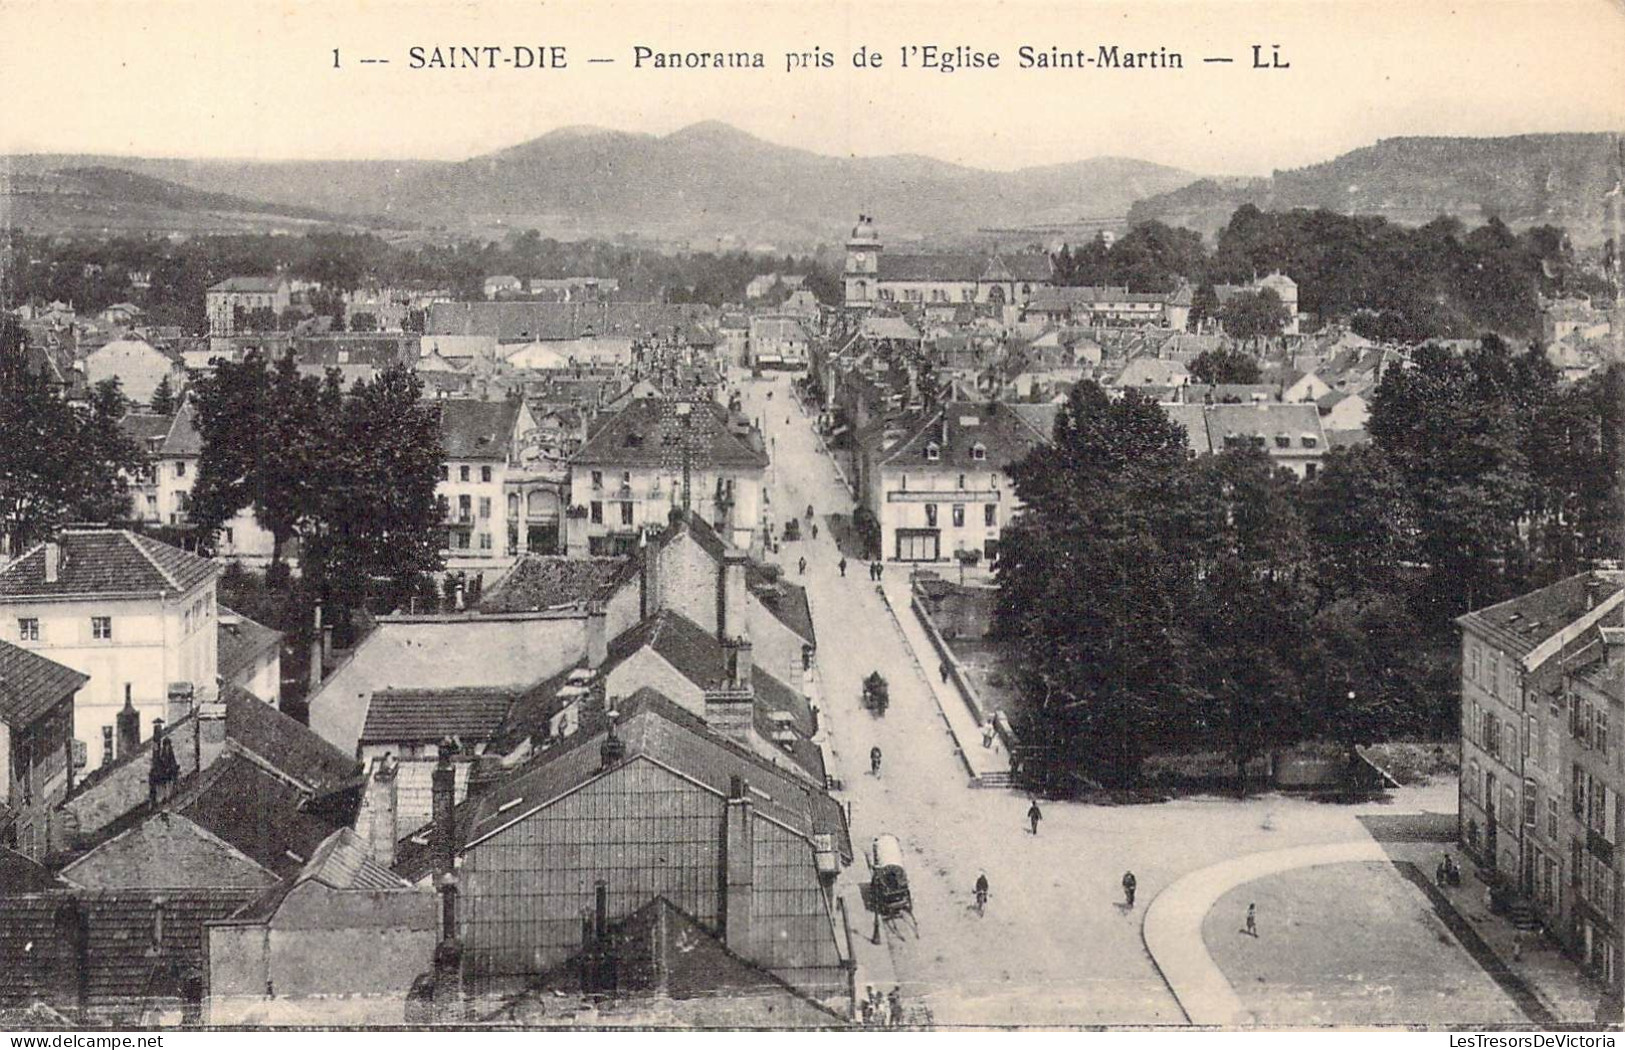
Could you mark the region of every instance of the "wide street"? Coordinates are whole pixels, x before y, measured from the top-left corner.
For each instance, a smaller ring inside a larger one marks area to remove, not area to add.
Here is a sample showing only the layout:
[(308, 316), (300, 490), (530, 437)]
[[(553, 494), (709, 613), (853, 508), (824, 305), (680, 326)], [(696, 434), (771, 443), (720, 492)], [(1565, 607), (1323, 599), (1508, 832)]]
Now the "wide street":
[[(1187, 1023), (1187, 1015), (1147, 951), (1142, 929), (1148, 903), (1182, 876), (1238, 857), (1302, 846), (1373, 843), (1358, 818), (1363, 814), (1454, 810), (1454, 788), (1400, 790), (1386, 803), (1338, 806), (1273, 795), (1250, 799), (1193, 798), (1159, 805), (1113, 807), (1047, 802), (1036, 838), (1024, 822), (1029, 800), (1013, 791), (972, 787), (926, 679), (860, 560), (842, 578), (826, 515), (851, 511), (851, 501), (784, 377), (757, 380), (735, 373), (747, 417), (760, 419), (771, 448), (770, 513), (777, 526), (814, 505), (820, 524), (819, 538), (784, 544), (777, 559), (789, 579), (807, 586), (818, 635), (818, 664), (836, 774), (852, 804), (852, 838), (859, 853), (882, 831), (898, 835), (907, 857), (918, 927), (894, 922), (885, 933), (906, 1002), (927, 1006), (937, 1025), (1150, 1025)], [(1441, 1002), (1435, 1024), (1507, 1018), (1493, 985), (1481, 996)], [(1458, 970), (1467, 956), (1453, 939), (1429, 937), (1404, 964), (1411, 969), (1434, 954), (1439, 972)], [(891, 707), (884, 717), (871, 716), (859, 703), (861, 678), (877, 669), (890, 683)], [(985, 917), (975, 915), (970, 894), (980, 868), (987, 872), (992, 893)], [(1136, 873), (1139, 893), (1135, 909), (1124, 908), (1119, 884), (1126, 869)], [(868, 774), (868, 753), (877, 744), (885, 754), (880, 777)], [(855, 937), (870, 934), (869, 915), (851, 915)], [(1187, 949), (1192, 956), (1204, 951), (1198, 922)], [(1348, 1015), (1332, 1022), (1358, 1023), (1358, 988)], [(861, 857), (848, 876), (867, 877)], [(1340, 931), (1327, 928), (1319, 940), (1336, 939)], [(1378, 972), (1357, 979), (1384, 980)], [(892, 564), (887, 575), (907, 572)]]

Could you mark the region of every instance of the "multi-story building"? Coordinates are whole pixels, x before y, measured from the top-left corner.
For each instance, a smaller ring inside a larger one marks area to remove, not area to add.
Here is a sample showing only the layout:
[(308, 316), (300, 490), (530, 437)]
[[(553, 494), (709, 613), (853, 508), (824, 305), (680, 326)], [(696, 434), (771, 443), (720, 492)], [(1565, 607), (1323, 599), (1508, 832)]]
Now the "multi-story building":
[(246, 314), (259, 309), (268, 309), (279, 315), (290, 307), (291, 291), (289, 284), (284, 278), (251, 276), (229, 278), (211, 286), (206, 293), (206, 308), (211, 335), (230, 336), (236, 333), (239, 308)]
[(848, 308), (866, 309), (882, 303), (933, 304), (976, 303), (1000, 306), (1025, 306), (1035, 295), (1053, 284), (1053, 262), (1048, 254), (948, 253), (924, 254), (885, 253), (872, 219), (861, 215), (848, 240), (844, 274), (845, 303)]
[(661, 531), (669, 521), (672, 510), (686, 505), (734, 545), (748, 551), (759, 538), (763, 512), (763, 478), (769, 462), (760, 435), (746, 420), (732, 416), (712, 400), (687, 401), (651, 398), (633, 400), (601, 426), (571, 458), (568, 553), (587, 555), (630, 553), (646, 530)]
[(1618, 861), (1622, 751), (1617, 730), (1622, 702), (1620, 644), (1625, 622), (1625, 574), (1592, 570), (1524, 595), (1462, 616), (1462, 754), (1459, 804), (1461, 841), (1486, 872), (1492, 888), (1516, 910), (1528, 913), (1603, 976), (1617, 998), (1620, 975), (1620, 865)]
[(1317, 475), (1328, 445), (1319, 411), (1315, 405), (1259, 401), (1249, 404), (1162, 404), (1163, 411), (1186, 430), (1188, 446), (1194, 455), (1220, 452), (1228, 448), (1252, 446), (1265, 451), (1276, 465), (1290, 470), (1300, 478), (1311, 479)]
[(87, 680), (85, 675), (21, 647), (0, 640), (0, 809), (13, 819), (0, 821), (0, 843), (37, 860), (49, 851), (48, 812), (72, 786), (75, 764), (83, 764), (82, 748), (76, 748), (73, 733), (74, 696)]
[(89, 676), (76, 700), (73, 731), (98, 763), (113, 749), (118, 713), (128, 702), (140, 716), (143, 727), (167, 716), (171, 683), (191, 682), (200, 701), (214, 700), (218, 686), (216, 581), (220, 571), (215, 563), (136, 533), (100, 527), (66, 528), (54, 540), (37, 545), (0, 572), (0, 627), (5, 639)]
[[(175, 528), (190, 526), (190, 497), (198, 475), (204, 442), (196, 427), (196, 411), (189, 399), (171, 416), (131, 413), (120, 422), (121, 429), (137, 443), (144, 457), (131, 484), (131, 512), (133, 520)], [(219, 556), (253, 562), (268, 561), (273, 553), (274, 536), (257, 522), (251, 506), (236, 513), (216, 534), (214, 549)]]
[(517, 539), (510, 529), (507, 486), (510, 466), (516, 464), (522, 437), (536, 428), (524, 402), (449, 399), (438, 402), (443, 458), (436, 494), (447, 530), (446, 551), (455, 559), (490, 559), (509, 557), (516, 550)]
[(960, 551), (973, 551), (990, 561), (996, 558), (1001, 530), (1020, 507), (1006, 469), (1049, 438), (1004, 402), (948, 402), (917, 423), (911, 433), (885, 455), (870, 475), (869, 503), (880, 523), (882, 556), (904, 562), (936, 562), (956, 557)]
[(1187, 326), (1193, 295), (1187, 284), (1168, 292), (1132, 292), (1126, 287), (1075, 286), (1044, 288), (1034, 295), (1024, 311), (1024, 318), (1093, 326), (1122, 327), (1152, 327), (1182, 330)]

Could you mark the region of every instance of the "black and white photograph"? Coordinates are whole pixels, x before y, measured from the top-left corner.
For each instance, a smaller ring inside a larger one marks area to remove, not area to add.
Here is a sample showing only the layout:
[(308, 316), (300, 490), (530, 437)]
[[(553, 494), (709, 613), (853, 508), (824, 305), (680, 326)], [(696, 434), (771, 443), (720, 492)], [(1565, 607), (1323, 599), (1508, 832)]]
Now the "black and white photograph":
[(191, 1047), (340, 1031), (378, 1046), (430, 1030), (604, 1032), (1029, 1033), (1433, 1033), (1495, 1033), (1609, 1048), (1625, 1020), (1625, 7), (1623, 0), (562, 0), (0, 0), (0, 1027), (14, 1047)]

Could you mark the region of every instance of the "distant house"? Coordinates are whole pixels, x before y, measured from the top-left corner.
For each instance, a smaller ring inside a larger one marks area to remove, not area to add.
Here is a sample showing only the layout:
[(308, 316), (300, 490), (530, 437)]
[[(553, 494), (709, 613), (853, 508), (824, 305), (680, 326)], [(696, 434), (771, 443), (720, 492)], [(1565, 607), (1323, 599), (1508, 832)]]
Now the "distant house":
[(1122, 389), (1153, 387), (1179, 387), (1188, 384), (1191, 378), (1188, 369), (1180, 361), (1143, 355), (1131, 359), (1116, 376), (1108, 378), (1104, 384), (1107, 388), (1114, 387)]
[[(138, 519), (178, 528), (190, 527), (190, 496), (197, 479), (203, 450), (203, 439), (196, 427), (196, 408), (188, 399), (177, 410), (162, 441), (153, 452), (149, 433), (156, 427), (144, 422), (140, 424), (148, 435), (147, 457), (138, 492), (131, 494), (142, 501), (135, 508)], [(269, 561), (274, 550), (274, 536), (257, 521), (252, 506), (242, 509), (222, 526), (214, 539), (217, 556), (257, 563)]]
[(1345, 390), (1335, 390), (1324, 395), (1316, 401), (1324, 429), (1338, 431), (1361, 430), (1365, 428), (1369, 417), (1369, 404), (1363, 395)]
[(84, 674), (18, 646), (0, 640), (0, 774), (0, 844), (10, 845), (29, 858), (40, 859), (50, 851), (50, 812), (72, 786), (76, 764), (83, 765), (82, 748), (75, 746), (73, 723), (75, 694), (89, 678)]
[(443, 461), (436, 491), (446, 529), (446, 549), (454, 558), (506, 558), (519, 550), (517, 514), (510, 520), (506, 489), (510, 465), (518, 463), (519, 439), (536, 427), (524, 402), (447, 399), (438, 402)]
[(1316, 405), (1259, 401), (1251, 404), (1186, 404), (1164, 403), (1161, 407), (1171, 419), (1185, 428), (1189, 450), (1196, 455), (1219, 452), (1228, 448), (1255, 447), (1266, 452), (1276, 465), (1290, 470), (1301, 478), (1312, 479), (1317, 475), (1328, 444)]
[(186, 371), (177, 360), (140, 339), (121, 339), (108, 343), (84, 357), (83, 364), (86, 383), (92, 386), (109, 379), (119, 379), (124, 396), (136, 405), (147, 405), (164, 379), (168, 378), (174, 391), (178, 392), (185, 386), (187, 379)]
[(493, 275), (485, 278), (483, 286), (484, 295), (487, 300), (492, 300), (524, 292), (524, 282), (514, 275)]
[(1182, 285), (1170, 292), (1132, 292), (1126, 287), (1065, 286), (1044, 288), (1035, 293), (1023, 312), (1023, 317), (1051, 322), (1108, 327), (1137, 327), (1142, 326), (1183, 330), (1188, 322), (1192, 293), (1188, 286)]
[(753, 367), (794, 370), (806, 368), (809, 345), (809, 337), (800, 320), (794, 317), (765, 315), (751, 317), (748, 341), (748, 363)]
[(218, 616), (218, 674), (222, 682), (232, 684), (274, 706), (280, 701), (282, 632), (271, 629), (221, 605)]
[(230, 336), (237, 333), (237, 310), (249, 313), (259, 309), (269, 309), (279, 316), (290, 307), (292, 291), (287, 280), (280, 277), (245, 276), (229, 278), (211, 286), (206, 293), (206, 310), (209, 321), (211, 335)]
[(846, 307), (864, 310), (883, 303), (926, 304), (978, 303), (1001, 307), (1022, 307), (1053, 282), (1053, 264), (1050, 255), (1033, 253), (960, 253), (912, 254), (885, 252), (873, 221), (862, 215), (848, 238), (843, 279)]

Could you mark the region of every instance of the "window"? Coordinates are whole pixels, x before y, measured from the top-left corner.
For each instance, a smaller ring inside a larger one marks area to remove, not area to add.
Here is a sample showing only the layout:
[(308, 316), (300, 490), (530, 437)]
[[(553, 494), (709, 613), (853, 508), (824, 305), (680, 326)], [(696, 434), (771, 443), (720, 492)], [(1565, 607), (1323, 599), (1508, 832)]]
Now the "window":
[(997, 523), (997, 505), (990, 503), (984, 505), (984, 526), (990, 528), (996, 527)]
[(1477, 801), (1479, 797), (1480, 775), (1480, 767), (1476, 760), (1470, 760), (1467, 767), (1467, 775), (1464, 781), (1466, 794), (1469, 799)]
[(483, 519), (488, 519), (491, 517), (492, 503), (490, 497), (481, 497), (479, 500), (479, 517)]
[(481, 532), (479, 535), (479, 548), (482, 550), (491, 550), (493, 546), (492, 534), (488, 532)]
[(603, 503), (600, 501), (592, 501), (590, 505), (590, 522), (600, 525), (603, 521)]
[(629, 471), (623, 471), (621, 478), (621, 487), (624, 489), (630, 489), (631, 485), (631, 475)]
[(975, 443), (971, 449), (971, 458), (975, 461), (985, 461), (986, 457), (986, 451), (985, 446), (980, 443)]
[(1282, 434), (1277, 436), (1275, 440), (1276, 447), (1283, 449), (1288, 449), (1291, 447), (1290, 436)]
[(1572, 816), (1584, 822), (1587, 790), (1584, 770), (1577, 764), (1572, 767), (1571, 796), (1571, 806)]
[(454, 542), (453, 546), (458, 549), (465, 550), (469, 548), (470, 544), (470, 537), (468, 533), (463, 531), (458, 531), (454, 533)]
[(449, 466), (445, 464), (441, 464), (439, 468), (439, 479), (442, 481), (449, 481)]
[(459, 480), (463, 482), (467, 482), (471, 480), (471, 474), (470, 467), (466, 465), (459, 466)]
[(938, 507), (934, 504), (925, 504), (926, 519), (928, 527), (933, 528), (937, 527), (938, 521)]
[(629, 526), (633, 524), (634, 503), (630, 501), (622, 501), (620, 504), (620, 516), (621, 524), (625, 526)]
[(1469, 680), (1478, 681), (1480, 677), (1480, 648), (1476, 645), (1469, 645), (1468, 650), (1467, 671)]
[(1559, 830), (1559, 803), (1557, 797), (1547, 797), (1547, 837), (1554, 841), (1557, 841)]
[(957, 479), (957, 488), (963, 490), (966, 486), (966, 475), (960, 474)]
[(102, 736), (103, 752), (102, 765), (107, 765), (112, 762), (114, 755), (114, 726), (102, 726)]
[(91, 617), (92, 639), (103, 640), (112, 640), (112, 624), (111, 617), (103, 616)]
[(175, 477), (186, 477), (187, 464), (184, 460), (178, 460), (175, 464)]
[(1489, 653), (1488, 662), (1488, 684), (1493, 695), (1500, 697), (1499, 686), (1500, 669), (1499, 664), (1499, 651), (1493, 650)]
[(39, 623), (37, 618), (19, 618), (18, 623), (20, 640), (26, 642), (39, 640)]
[(1306, 480), (1313, 480), (1317, 477), (1318, 471), (1318, 465), (1315, 463), (1307, 463), (1305, 466), (1305, 476)]
[(936, 442), (929, 442), (925, 448), (925, 459), (930, 462), (937, 462), (940, 458), (940, 449)]
[(595, 470), (591, 472), (591, 486), (593, 490), (601, 490), (603, 486), (603, 478), (602, 471)]
[(1538, 790), (1536, 781), (1531, 778), (1526, 778), (1524, 782), (1523, 807), (1523, 824), (1528, 827), (1533, 827), (1537, 824), (1538, 802)]
[(467, 494), (462, 494), (458, 496), (458, 511), (460, 520), (466, 522), (472, 518), (472, 497)]
[(1609, 717), (1607, 707), (1599, 704), (1595, 710), (1594, 721), (1594, 746), (1606, 756), (1608, 749), (1608, 721)]
[(1526, 759), (1530, 758), (1532, 751), (1532, 745), (1534, 733), (1535, 718), (1532, 715), (1527, 717), (1527, 723), (1523, 734), (1522, 747), (1522, 756)]
[(481, 481), (487, 483), (492, 482), (492, 468), (488, 465), (482, 465), (481, 470)]
[(965, 524), (965, 505), (961, 504), (954, 504), (952, 510), (954, 528), (962, 528)]

